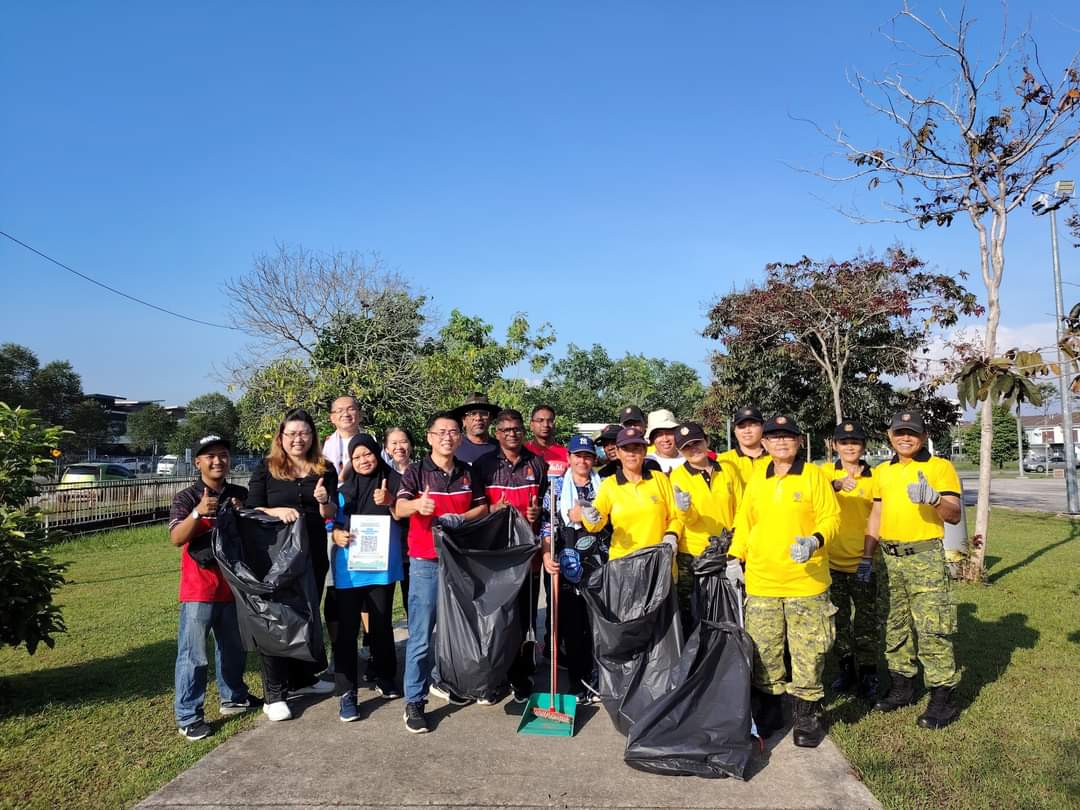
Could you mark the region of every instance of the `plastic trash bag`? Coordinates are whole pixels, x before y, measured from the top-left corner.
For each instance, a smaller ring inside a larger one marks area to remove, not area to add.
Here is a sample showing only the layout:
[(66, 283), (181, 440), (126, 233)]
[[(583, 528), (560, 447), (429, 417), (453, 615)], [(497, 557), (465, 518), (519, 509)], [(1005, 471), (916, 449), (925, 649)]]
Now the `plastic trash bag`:
[(263, 654), (312, 662), (324, 660), (323, 634), (319, 613), (319, 593), (306, 544), (304, 519), (287, 524), (258, 510), (236, 509), (225, 503), (218, 513), (212, 544), (215, 559), (235, 598), (239, 628), (245, 649)]
[(650, 705), (675, 686), (682, 645), (677, 599), (672, 574), (673, 550), (666, 544), (648, 547), (613, 560), (590, 574), (581, 589), (590, 614), (594, 651), (599, 677), (598, 690), (601, 700), (617, 729), (624, 735)]
[(436, 652), (441, 682), (455, 693), (476, 699), (496, 697), (507, 681), (510, 668), (524, 639), (531, 616), (526, 600), (520, 597), (534, 558), (540, 547), (527, 521), (514, 508), (504, 508), (450, 530), (433, 523), (433, 532), (439, 560), (436, 633)]

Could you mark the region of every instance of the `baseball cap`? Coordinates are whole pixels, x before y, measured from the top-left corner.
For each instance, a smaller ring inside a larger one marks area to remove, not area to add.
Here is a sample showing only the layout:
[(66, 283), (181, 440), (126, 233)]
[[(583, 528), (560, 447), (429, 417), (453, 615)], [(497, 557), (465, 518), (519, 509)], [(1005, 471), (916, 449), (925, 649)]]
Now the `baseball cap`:
[(793, 416), (789, 415), (776, 415), (764, 422), (763, 431), (763, 435), (782, 433), (798, 436), (802, 435), (802, 432)]
[(746, 406), (736, 411), (733, 420), (733, 425), (738, 426), (741, 422), (751, 420), (761, 423), (765, 422), (760, 409), (754, 406)]
[(646, 420), (644, 414), (640, 408), (634, 405), (630, 405), (623, 408), (620, 412), (620, 424), (624, 425), (629, 421), (637, 421), (644, 424)]
[(596, 449), (593, 440), (583, 435), (578, 434), (571, 437), (567, 447), (567, 452), (570, 454), (586, 452), (596, 455)]
[(899, 412), (894, 415), (890, 424), (890, 430), (906, 429), (921, 434), (926, 433), (923, 416), (920, 412), (911, 410), (905, 410)]
[(616, 439), (616, 447), (623, 447), (633, 445), (637, 445), (648, 446), (641, 429), (634, 427), (628, 428), (623, 428), (619, 433)]
[(833, 440), (852, 439), (866, 442), (867, 437), (866, 433), (861, 423), (855, 420), (844, 420), (836, 426), (833, 436)]
[(677, 447), (680, 449), (690, 443), (697, 441), (706, 441), (706, 435), (702, 426), (695, 422), (689, 422), (677, 427), (675, 435)]
[(621, 428), (618, 424), (608, 424), (602, 430), (596, 440), (596, 442), (601, 444), (613, 442), (615, 441)]
[(192, 450), (192, 458), (197, 457), (205, 452), (211, 445), (223, 445), (226, 449), (231, 451), (231, 442), (227, 439), (217, 434), (209, 434), (198, 439), (194, 444)]

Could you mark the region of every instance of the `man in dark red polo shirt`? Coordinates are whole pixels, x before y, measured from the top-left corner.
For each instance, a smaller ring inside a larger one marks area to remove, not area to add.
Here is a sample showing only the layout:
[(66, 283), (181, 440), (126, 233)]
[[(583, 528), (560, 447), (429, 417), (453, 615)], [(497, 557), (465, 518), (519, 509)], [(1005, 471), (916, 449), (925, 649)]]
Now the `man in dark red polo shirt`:
[(561, 477), (566, 473), (569, 463), (567, 448), (559, 444), (555, 440), (556, 413), (550, 405), (542, 404), (534, 407), (531, 414), (530, 426), (533, 436), (533, 440), (525, 445), (527, 449), (543, 459), (547, 465), (547, 473), (549, 479)]
[(180, 735), (191, 740), (203, 739), (213, 732), (204, 719), (204, 704), (207, 681), (207, 635), (213, 631), (216, 648), (216, 675), (220, 701), (219, 712), (223, 715), (237, 714), (259, 706), (262, 702), (250, 695), (243, 680), (246, 658), (239, 631), (233, 596), (212, 555), (210, 539), (220, 501), (229, 498), (242, 502), (247, 495), (247, 489), (227, 483), (231, 460), (229, 441), (215, 434), (200, 438), (193, 448), (194, 463), (200, 474), (194, 484), (176, 494), (171, 505), (169, 530), (171, 542), (182, 550), (179, 593), (180, 609), (177, 655), (175, 669), (175, 716)]
[(455, 527), (467, 520), (487, 513), (487, 501), (479, 476), (466, 464), (454, 456), (462, 440), (462, 423), (453, 412), (439, 412), (428, 420), (427, 439), (432, 451), (421, 461), (411, 465), (402, 477), (395, 507), (396, 518), (409, 519), (408, 550), (410, 561), (410, 582), (407, 613), (409, 634), (405, 656), (404, 690), (406, 703), (404, 719), (407, 730), (413, 733), (429, 732), (424, 706), (430, 685), (432, 693), (457, 704), (466, 702), (439, 687), (432, 658), (431, 639), (435, 627), (438, 577), (437, 555), (431, 526), (436, 519), (448, 527)]
[[(542, 459), (524, 446), (524, 425), (522, 416), (517, 410), (503, 409), (496, 417), (496, 438), (500, 448), (476, 462), (474, 469), (481, 480), (491, 509), (514, 507), (527, 519), (537, 537), (541, 538), (541, 504), (548, 488), (547, 465)], [(533, 655), (534, 641), (528, 640), (522, 646), (509, 673), (513, 701), (526, 702), (533, 687), (532, 677), (535, 671), (535, 663)], [(535, 625), (539, 597), (541, 560), (537, 554), (531, 575), (522, 588), (521, 603), (529, 623), (523, 628), (528, 636)]]

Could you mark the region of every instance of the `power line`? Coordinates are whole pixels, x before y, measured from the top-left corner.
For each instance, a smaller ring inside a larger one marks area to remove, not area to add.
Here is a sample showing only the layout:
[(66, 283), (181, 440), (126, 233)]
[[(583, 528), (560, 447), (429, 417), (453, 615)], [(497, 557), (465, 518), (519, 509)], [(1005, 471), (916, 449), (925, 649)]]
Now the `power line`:
[(242, 331), (238, 327), (210, 322), (190, 317), (162, 307), (139, 298), (112, 287), (72, 268), (0, 229), (0, 235), (59, 267), (87, 281), (108, 291), (139, 304), (169, 315), (191, 322), (216, 328), (229, 330)]

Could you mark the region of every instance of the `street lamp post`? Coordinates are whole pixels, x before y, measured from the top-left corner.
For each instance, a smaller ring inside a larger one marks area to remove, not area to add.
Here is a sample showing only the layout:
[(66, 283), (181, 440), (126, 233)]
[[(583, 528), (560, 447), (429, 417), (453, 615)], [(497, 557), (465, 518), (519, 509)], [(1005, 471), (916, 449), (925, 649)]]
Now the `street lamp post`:
[(1066, 203), (1074, 192), (1075, 186), (1073, 181), (1060, 180), (1055, 183), (1053, 200), (1045, 193), (1032, 205), (1035, 215), (1050, 214), (1051, 232), (1051, 247), (1057, 320), (1056, 327), (1058, 365), (1061, 370), (1059, 378), (1059, 389), (1062, 411), (1062, 423), (1065, 458), (1065, 473), (1068, 514), (1080, 514), (1080, 492), (1078, 488), (1072, 420), (1070, 392), (1060, 347), (1063, 325), (1063, 303), (1056, 223), (1056, 210)]

